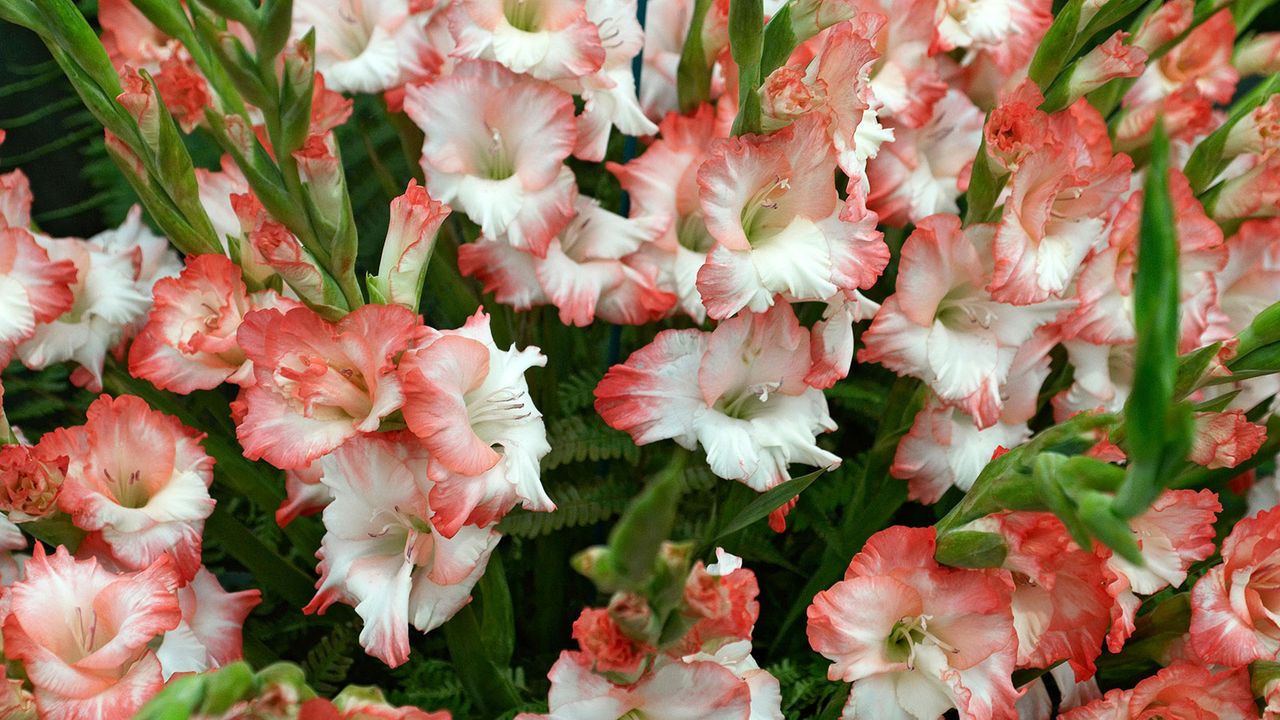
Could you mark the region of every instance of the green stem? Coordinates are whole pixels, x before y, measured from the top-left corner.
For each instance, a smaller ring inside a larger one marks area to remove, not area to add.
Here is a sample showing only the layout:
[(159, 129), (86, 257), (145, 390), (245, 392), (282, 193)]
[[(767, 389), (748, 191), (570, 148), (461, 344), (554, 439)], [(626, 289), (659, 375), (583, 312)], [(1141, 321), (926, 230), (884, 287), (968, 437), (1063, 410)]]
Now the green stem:
[(520, 698), (508, 678), (492, 663), (489, 653), (485, 651), (486, 642), (481, 633), (479, 623), (472, 607), (468, 604), (442, 626), (450, 656), (463, 687), (483, 717), (497, 717), (520, 703)]

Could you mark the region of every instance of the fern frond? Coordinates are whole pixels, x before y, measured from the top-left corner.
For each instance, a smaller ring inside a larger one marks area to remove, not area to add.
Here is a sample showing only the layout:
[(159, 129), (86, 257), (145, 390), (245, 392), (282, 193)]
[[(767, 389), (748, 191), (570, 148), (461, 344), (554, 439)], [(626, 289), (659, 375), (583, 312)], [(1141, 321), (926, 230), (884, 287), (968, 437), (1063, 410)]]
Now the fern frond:
[(543, 470), (550, 470), (573, 462), (618, 460), (633, 464), (638, 460), (639, 450), (629, 436), (606, 425), (598, 416), (571, 415), (551, 420), (548, 424), (548, 439), (553, 450), (542, 460)]
[(346, 678), (354, 659), (350, 654), (355, 636), (354, 624), (345, 623), (336, 626), (308, 653), (302, 666), (310, 686), (323, 695), (332, 695), (337, 691)]
[(504, 534), (525, 538), (533, 538), (568, 527), (577, 527), (599, 523), (619, 515), (639, 489), (636, 484), (618, 480), (605, 480), (586, 485), (558, 485), (547, 489), (558, 509), (551, 512), (532, 512), (517, 508), (506, 515), (497, 527)]
[(568, 414), (577, 412), (591, 407), (594, 401), (594, 391), (601, 379), (601, 372), (583, 370), (575, 373), (559, 381), (557, 387), (557, 399), (562, 413)]

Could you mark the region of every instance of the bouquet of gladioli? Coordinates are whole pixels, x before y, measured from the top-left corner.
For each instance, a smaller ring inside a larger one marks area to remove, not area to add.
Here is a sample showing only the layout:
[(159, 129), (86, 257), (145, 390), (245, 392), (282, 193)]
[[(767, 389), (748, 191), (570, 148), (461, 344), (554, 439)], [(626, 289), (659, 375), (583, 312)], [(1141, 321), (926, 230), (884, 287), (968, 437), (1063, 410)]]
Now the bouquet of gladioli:
[[(110, 228), (86, 239), (54, 236), (60, 214), (33, 210), (42, 154), (16, 151), (0, 181), (0, 347), (8, 390), (0, 420), (0, 719), (146, 718), (615, 720), (1280, 718), (1280, 328), (1280, 31), (1270, 0), (0, 0), (1, 33), (43, 40), (45, 80), (57, 75), (93, 120), (84, 158)], [(15, 118), (12, 141), (48, 112)], [(0, 98), (27, 90), (18, 79), (0, 86)]]

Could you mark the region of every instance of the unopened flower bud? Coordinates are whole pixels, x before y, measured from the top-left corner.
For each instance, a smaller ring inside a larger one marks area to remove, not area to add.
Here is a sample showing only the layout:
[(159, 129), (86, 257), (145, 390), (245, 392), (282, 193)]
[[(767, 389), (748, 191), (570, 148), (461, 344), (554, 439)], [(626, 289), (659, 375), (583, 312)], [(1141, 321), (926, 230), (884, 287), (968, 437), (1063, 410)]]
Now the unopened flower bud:
[(381, 296), (383, 302), (401, 304), (417, 312), (423, 285), (438, 231), (450, 212), (448, 207), (430, 197), (424, 188), (411, 181), (404, 194), (392, 201), (390, 221), (377, 276), (369, 280), (370, 288)]
[(1280, 72), (1280, 32), (1261, 33), (1241, 42), (1236, 48), (1233, 59), (1233, 64), (1241, 75), (1268, 75)]
[(1280, 148), (1280, 95), (1273, 95), (1265, 102), (1237, 122), (1230, 131), (1223, 149), (1223, 157), (1233, 157), (1248, 153), (1263, 155), (1270, 155)]
[(656, 621), (653, 611), (645, 598), (637, 593), (622, 592), (613, 594), (608, 607), (608, 614), (624, 634), (632, 638), (641, 640), (651, 637), (656, 631)]
[(56, 456), (41, 446), (14, 445), (0, 446), (0, 509), (8, 513), (11, 520), (19, 522), (45, 517), (53, 511), (69, 462), (67, 456)]
[(856, 5), (848, 0), (799, 0), (791, 4), (790, 15), (792, 29), (797, 43), (802, 43), (828, 27), (853, 18), (857, 13)]
[(1173, 0), (1162, 5), (1145, 20), (1133, 38), (1132, 45), (1140, 48), (1150, 54), (1162, 46), (1173, 41), (1191, 25), (1194, 12), (1194, 3), (1190, 0)]
[(767, 132), (772, 132), (789, 124), (797, 118), (816, 109), (825, 103), (826, 87), (822, 80), (817, 80), (812, 84), (806, 83), (804, 70), (791, 66), (783, 66), (773, 71), (760, 89), (763, 129)]
[(1141, 48), (1124, 42), (1130, 36), (1126, 32), (1118, 31), (1079, 60), (1073, 70), (1067, 86), (1067, 97), (1063, 106), (1069, 105), (1079, 98), (1101, 87), (1114, 79), (1140, 76), (1145, 66), (1148, 54)]

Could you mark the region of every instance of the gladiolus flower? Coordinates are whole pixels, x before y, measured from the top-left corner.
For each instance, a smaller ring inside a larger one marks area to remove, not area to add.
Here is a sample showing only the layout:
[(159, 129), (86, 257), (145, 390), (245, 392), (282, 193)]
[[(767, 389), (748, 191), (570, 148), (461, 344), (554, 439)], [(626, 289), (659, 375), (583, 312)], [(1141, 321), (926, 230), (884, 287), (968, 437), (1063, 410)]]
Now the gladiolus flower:
[(40, 544), (26, 567), (26, 579), (15, 584), (10, 591), (11, 608), (3, 626), (5, 654), (22, 663), (35, 690), (36, 703), (42, 717), (54, 720), (80, 720), (87, 718), (126, 720), (163, 686), (161, 666), (149, 642), (177, 626), (182, 618), (177, 590), (179, 580), (169, 557), (162, 556), (139, 572), (115, 574), (103, 569), (95, 559), (76, 560), (61, 546), (50, 557)]
[(890, 256), (880, 233), (874, 229), (875, 215), (867, 215), (846, 223), (832, 179), (836, 158), (826, 135), (826, 122), (818, 116), (808, 115), (772, 136), (744, 136), (720, 143), (697, 173), (701, 203), (707, 229), (716, 242), (698, 276), (697, 285), (710, 316), (722, 320), (745, 308), (760, 313), (769, 308), (779, 292), (793, 300), (826, 300), (839, 293), (870, 287), (882, 272)]
[(334, 602), (350, 603), (365, 623), (358, 639), (367, 652), (394, 667), (408, 660), (410, 623), (424, 633), (441, 625), (470, 600), (470, 591), (481, 575), (500, 536), (490, 527), (463, 527), (450, 539), (433, 527), (434, 510), (427, 499), (432, 483), (427, 474), (428, 452), (408, 434), (383, 434), (357, 436), (321, 459), (322, 481), (333, 492), (333, 501), (323, 510), (326, 532), (319, 552), (321, 577), (317, 594), (304, 611), (321, 613)]
[(1273, 509), (1239, 521), (1221, 546), (1222, 564), (1211, 568), (1195, 585), (1192, 592), (1191, 645), (1206, 662), (1232, 667), (1240, 667), (1256, 660), (1274, 660), (1280, 657), (1280, 633), (1273, 619), (1275, 610), (1271, 607), (1276, 564), (1280, 556), (1280, 509)]
[(16, 519), (33, 519), (46, 516), (56, 509), (56, 502), (71, 459), (65, 455), (59, 455), (52, 434), (49, 441), (44, 441), (34, 446), (11, 444), (0, 447), (0, 510)]
[(1010, 680), (1017, 653), (1010, 589), (1002, 571), (957, 569), (940, 566), (934, 559), (935, 537), (933, 528), (893, 527), (873, 535), (852, 561), (842, 581), (819, 593), (808, 610), (810, 646), (833, 662), (828, 671), (828, 678), (854, 683), (845, 710), (846, 717), (874, 717), (896, 708), (900, 717), (931, 720), (956, 707), (962, 719), (1013, 717), (1017, 693)]
[(1196, 413), (1196, 430), (1189, 459), (1210, 469), (1235, 467), (1253, 456), (1267, 439), (1266, 427), (1247, 421), (1243, 410), (1236, 409), (1218, 413)]
[(603, 676), (592, 671), (592, 659), (584, 653), (564, 651), (550, 671), (551, 690), (548, 701), (550, 712), (544, 715), (521, 714), (516, 720), (594, 720), (632, 716), (659, 718), (697, 718), (701, 720), (741, 720), (752, 715), (751, 687), (730, 670), (717, 662), (668, 660), (631, 685), (615, 685)]
[(609, 163), (608, 167), (618, 178), (621, 185), (630, 195), (632, 217), (656, 216), (670, 218), (666, 232), (655, 242), (641, 247), (641, 251), (659, 268), (658, 283), (660, 288), (677, 296), (680, 310), (700, 323), (707, 313), (696, 284), (697, 275), (715, 241), (707, 230), (698, 196), (697, 175), (710, 147), (717, 136), (715, 112), (710, 106), (703, 105), (690, 117), (671, 112), (661, 122), (659, 139), (653, 142), (642, 155), (623, 165)]
[(485, 236), (543, 256), (549, 243), (573, 216), (574, 174), (562, 164), (574, 148), (576, 137), (572, 98), (555, 87), (514, 73), (493, 62), (461, 63), (451, 75), (407, 89), (405, 111), (425, 132), (422, 161), (429, 195), (461, 210), (481, 226)]
[(500, 302), (512, 303), (518, 310), (549, 301), (559, 309), (562, 324), (586, 327), (597, 318), (612, 323), (637, 325), (661, 319), (674, 304), (675, 298), (657, 287), (657, 269), (650, 266), (647, 247), (664, 233), (668, 224), (664, 217), (636, 217), (625, 219), (600, 207), (597, 201), (580, 195), (576, 200), (577, 215), (549, 246), (543, 258), (511, 248), (504, 243), (484, 240), (459, 247), (459, 269), (465, 274), (479, 277)]
[(251, 367), (238, 343), (236, 334), (245, 315), (252, 310), (265, 308), (292, 309), (301, 305), (270, 290), (248, 294), (238, 266), (225, 256), (206, 254), (187, 258), (187, 268), (176, 278), (166, 278), (157, 283), (154, 290), (154, 305), (143, 328), (129, 350), (129, 372), (135, 377), (148, 380), (161, 389), (184, 394), (200, 389), (211, 389), (225, 382), (249, 382)]
[(683, 613), (697, 620), (679, 646), (691, 653), (705, 646), (714, 646), (718, 643), (750, 639), (760, 611), (758, 600), (759, 589), (755, 573), (741, 566), (741, 559), (717, 549), (718, 563), (708, 566), (699, 561), (691, 571), (685, 583)]
[(1017, 349), (1031, 338), (1036, 328), (1052, 321), (1069, 304), (1049, 302), (1017, 307), (994, 300), (983, 287), (988, 271), (982, 266), (991, 228), (978, 226), (962, 232), (958, 216), (936, 215), (922, 220), (904, 245), (899, 270), (896, 293), (886, 300), (863, 338), (866, 348), (859, 353), (859, 361), (879, 362), (897, 373), (916, 376), (925, 381), (944, 402), (959, 407), (972, 416), (980, 429), (997, 423), (1003, 402), (1001, 390), (1008, 380)]
[(955, 213), (959, 210), (956, 201), (967, 182), (967, 169), (981, 142), (983, 115), (964, 94), (950, 90), (934, 107), (934, 116), (920, 128), (895, 128), (895, 142), (887, 145), (867, 166), (867, 175), (871, 191), (867, 198), (868, 207), (887, 225), (902, 226), (936, 213)]
[(77, 282), (77, 268), (70, 259), (51, 259), (49, 253), (37, 243), (36, 239), (24, 226), (6, 227), (0, 216), (0, 319), (0, 362), (7, 364), (18, 345), (35, 334), (38, 325), (51, 322), (70, 309), (76, 300), (72, 288)]
[(203, 525), (215, 506), (207, 490), (212, 481), (213, 460), (199, 444), (204, 435), (182, 425), (176, 418), (154, 411), (140, 398), (129, 396), (112, 397), (103, 395), (88, 408), (86, 425), (55, 430), (47, 451), (70, 458), (58, 500), (59, 508), (70, 514), (76, 526), (99, 537), (118, 565), (133, 570), (145, 569), (163, 555), (170, 554), (183, 581), (192, 577), (200, 566)]
[(816, 445), (816, 434), (833, 429), (822, 393), (805, 385), (804, 378), (810, 369), (808, 332), (799, 326), (789, 305), (779, 304), (763, 315), (741, 315), (723, 323), (710, 333), (693, 330), (669, 330), (659, 333), (651, 344), (634, 353), (624, 364), (612, 367), (595, 390), (595, 409), (610, 426), (628, 432), (639, 446), (669, 438), (688, 449), (703, 446), (712, 471), (720, 477), (737, 480), (760, 492), (790, 479), (787, 467), (791, 462), (833, 468), (841, 459)]
[(573, 625), (573, 638), (579, 643), (582, 653), (593, 661), (592, 669), (601, 673), (610, 672), (628, 675), (637, 673), (643, 669), (648, 656), (654, 652), (652, 648), (627, 636), (611, 617), (608, 610), (599, 608), (585, 608)]
[(377, 93), (397, 86), (401, 83), (403, 58), (414, 56), (417, 46), (426, 40), (411, 13), (409, 0), (298, 0), (293, 6), (293, 26), (298, 36), (314, 28), (316, 35), (316, 67), (324, 76), (329, 87), (338, 92)]
[[(1010, 191), (992, 248), (995, 264), (989, 288), (993, 298), (1003, 302), (1022, 305), (1063, 297), (1086, 256), (1105, 236), (1104, 230), (1113, 208), (1129, 185), (1132, 163), (1126, 155), (1097, 158), (1072, 158), (1072, 151), (1055, 144), (1025, 158), (1009, 180)], [(1096, 111), (1086, 110), (1069, 112), (1096, 115)], [(1091, 117), (1084, 122), (1092, 124), (1097, 118)]]
[[(74, 299), (69, 309), (49, 322), (38, 324), (32, 336), (17, 347), (17, 354), (28, 367), (35, 369), (70, 360), (79, 364), (84, 384), (91, 390), (100, 389), (102, 368), (107, 351), (117, 343), (126, 329), (141, 318), (150, 304), (152, 286), (157, 279), (177, 271), (171, 264), (177, 258), (167, 248), (157, 253), (164, 242), (142, 229), (135, 214), (118, 233), (109, 230), (87, 241), (71, 238), (57, 239), (42, 237), (36, 238), (53, 262), (74, 264), (75, 278), (69, 289)], [(152, 237), (161, 245), (153, 245)]]
[(499, 350), (493, 339), (488, 316), (479, 311), (461, 329), (443, 332), (423, 346), (406, 353), (399, 366), (405, 394), (403, 414), (408, 427), (431, 453), (433, 486), (430, 494), (436, 528), (450, 538), (465, 524), (484, 527), (499, 519), (518, 502), (529, 510), (550, 511), (556, 507), (541, 485), (539, 461), (550, 450), (542, 417), (532, 401), (524, 374), (529, 368), (544, 366), (547, 359), (535, 348)]
[(254, 382), (243, 386), (237, 403), (244, 410), (236, 429), (247, 458), (264, 459), (282, 469), (300, 469), (358, 433), (375, 431), (383, 418), (401, 407), (403, 397), (394, 362), (422, 328), (411, 311), (399, 306), (365, 305), (333, 324), (307, 308), (297, 308), (284, 312), (272, 308), (247, 313), (236, 336), (247, 359), (253, 363)]
[(496, 61), (516, 73), (527, 74), (542, 80), (552, 80), (581, 77), (599, 70), (605, 59), (606, 52), (597, 27), (588, 17), (587, 4), (584, 0), (463, 0), (450, 8), (449, 25), (457, 46), (454, 54), (464, 58)]
[(218, 668), (242, 658), (242, 627), (246, 617), (261, 601), (261, 593), (256, 589), (230, 593), (225, 590), (214, 575), (202, 566), (189, 582), (178, 590), (178, 599), (182, 618), (176, 628), (166, 632), (156, 652), (166, 680), (176, 673), (199, 672)]
[(1062, 522), (1050, 513), (1032, 512), (1012, 512), (979, 521), (973, 529), (986, 529), (988, 522), (1005, 538), (1009, 551), (1003, 564), (1013, 578), (1012, 604), (1014, 624), (1018, 637), (1018, 667), (1044, 668), (1066, 659), (1074, 672), (1074, 680), (1081, 681), (1092, 677), (1110, 622), (1111, 597), (1108, 593), (1103, 563), (1096, 555), (1075, 545)]
[(1235, 670), (1215, 673), (1207, 668), (1187, 661), (1180, 661), (1165, 668), (1128, 690), (1119, 689), (1111, 690), (1099, 699), (1060, 715), (1060, 720), (1123, 720), (1142, 718), (1194, 718), (1206, 720), (1244, 720), (1258, 717), (1247, 672)]
[(1213, 491), (1169, 490), (1161, 494), (1146, 512), (1128, 522), (1144, 558), (1144, 567), (1138, 567), (1106, 550), (1098, 550), (1106, 559), (1109, 573), (1112, 577), (1107, 591), (1116, 599), (1112, 611), (1112, 625), (1108, 638), (1109, 649), (1117, 653), (1134, 628), (1133, 621), (1139, 602), (1134, 594), (1151, 595), (1167, 587), (1178, 587), (1184, 582), (1193, 563), (1205, 559), (1213, 553), (1214, 519), (1222, 507)]

